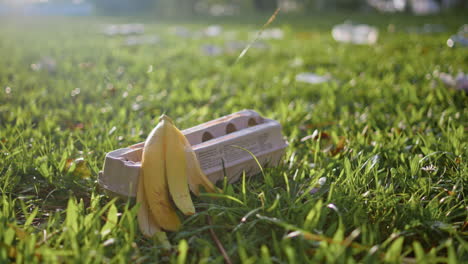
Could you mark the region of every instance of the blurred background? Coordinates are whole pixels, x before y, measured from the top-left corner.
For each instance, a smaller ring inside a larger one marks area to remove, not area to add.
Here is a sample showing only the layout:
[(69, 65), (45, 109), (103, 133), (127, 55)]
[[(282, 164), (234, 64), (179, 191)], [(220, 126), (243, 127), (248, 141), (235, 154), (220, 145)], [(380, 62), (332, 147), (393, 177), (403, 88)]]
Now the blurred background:
[(0, 0), (0, 15), (77, 15), (84, 16), (96, 14), (103, 15), (127, 15), (150, 14), (162, 17), (175, 16), (227, 16), (244, 15), (261, 12), (270, 12), (280, 7), (283, 13), (300, 13), (305, 14), (316, 11), (354, 10), (368, 12), (374, 10), (381, 12), (404, 12), (419, 15), (435, 14), (449, 10), (467, 9), (468, 1), (460, 0)]

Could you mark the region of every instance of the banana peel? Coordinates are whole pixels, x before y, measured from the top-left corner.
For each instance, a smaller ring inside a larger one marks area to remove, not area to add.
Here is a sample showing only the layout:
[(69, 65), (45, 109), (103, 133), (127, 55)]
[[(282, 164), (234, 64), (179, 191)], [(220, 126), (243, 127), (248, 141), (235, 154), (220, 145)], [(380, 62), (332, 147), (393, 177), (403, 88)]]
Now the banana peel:
[(198, 187), (203, 186), (207, 192), (220, 192), (208, 178), (201, 169), (200, 164), (195, 153), (185, 135), (178, 129), (176, 132), (179, 138), (183, 143), (185, 150), (187, 164), (188, 170), (188, 182), (191, 192), (198, 197), (200, 192)]
[(137, 192), (137, 201), (140, 205), (137, 218), (140, 229), (144, 236), (149, 237), (154, 237), (158, 243), (162, 245), (164, 249), (169, 249), (171, 246), (166, 234), (155, 222), (150, 214), (149, 207), (145, 198), (145, 194), (142, 181), (141, 179), (138, 185), (139, 188)]
[(143, 235), (147, 237), (154, 237), (165, 246), (169, 243), (166, 235), (163, 230), (170, 231), (178, 231), (181, 227), (181, 222), (176, 211), (176, 207), (185, 215), (191, 215), (196, 212), (190, 195), (190, 191), (198, 197), (201, 185), (207, 192), (215, 192), (219, 191), (201, 170), (198, 160), (189, 142), (183, 134), (166, 115), (162, 115), (157, 126), (151, 132), (145, 142), (142, 158), (141, 173), (139, 179), (137, 193), (137, 201), (140, 205), (138, 213), (138, 224)]
[(177, 207), (186, 215), (192, 215), (196, 212), (191, 198), (188, 186), (187, 169), (187, 164), (184, 146), (177, 134), (176, 134), (178, 130), (172, 123), (168, 122), (167, 126), (165, 126), (166, 137), (165, 138), (167, 149), (165, 155), (166, 175), (169, 189), (172, 199)]
[(181, 223), (170, 198), (166, 174), (167, 170), (165, 159), (167, 147), (166, 140), (166, 133), (167, 120), (163, 119), (160, 122), (150, 134), (147, 139), (143, 150), (141, 172), (144, 194), (149, 208), (149, 212), (156, 224), (164, 229), (172, 231), (176, 231), (180, 229)]

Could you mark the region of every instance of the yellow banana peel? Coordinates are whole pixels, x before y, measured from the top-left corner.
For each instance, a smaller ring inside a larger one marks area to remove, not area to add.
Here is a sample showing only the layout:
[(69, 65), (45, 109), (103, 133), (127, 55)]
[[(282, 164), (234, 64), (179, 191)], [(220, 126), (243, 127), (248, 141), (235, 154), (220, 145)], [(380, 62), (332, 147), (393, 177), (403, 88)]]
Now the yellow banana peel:
[(200, 185), (204, 187), (206, 192), (220, 192), (208, 178), (202, 170), (196, 155), (192, 147), (187, 139), (180, 130), (177, 130), (177, 134), (179, 138), (183, 143), (185, 150), (186, 157), (188, 170), (188, 176), (187, 176), (190, 189), (197, 197), (200, 191), (199, 189)]
[(170, 121), (165, 128), (166, 135), (165, 138), (167, 149), (165, 153), (166, 175), (170, 193), (175, 204), (185, 215), (192, 215), (196, 212), (191, 198), (188, 186), (187, 167), (186, 157), (183, 144), (177, 134), (178, 130)]
[(143, 181), (143, 177), (140, 177), (138, 185), (137, 196), (137, 201), (140, 205), (140, 207), (138, 213), (138, 221), (140, 229), (140, 230), (144, 235), (148, 237), (151, 237), (157, 232), (162, 230), (160, 228), (153, 219), (149, 210), (149, 207), (146, 200), (143, 185), (144, 185)]
[(189, 188), (195, 195), (199, 195), (199, 187), (203, 186), (206, 191), (213, 192), (219, 191), (201, 170), (197, 157), (190, 144), (181, 131), (177, 128), (169, 117), (162, 115), (157, 126), (151, 132), (145, 142), (143, 150), (141, 170), (138, 184), (137, 195), (137, 201), (140, 205), (138, 213), (138, 221), (141, 232), (148, 237), (156, 237), (158, 241), (165, 245), (169, 243), (165, 234), (162, 230), (175, 231), (179, 230), (181, 226), (181, 222), (176, 212), (174, 205), (185, 215), (190, 215), (195, 213), (195, 209), (190, 194)]
[(181, 223), (172, 204), (170, 197), (166, 175), (167, 170), (165, 160), (166, 145), (165, 134), (165, 128), (168, 124), (168, 121), (164, 119), (160, 119), (160, 122), (150, 134), (145, 142), (142, 158), (141, 174), (146, 200), (153, 218), (157, 225), (166, 230), (175, 231), (179, 230)]

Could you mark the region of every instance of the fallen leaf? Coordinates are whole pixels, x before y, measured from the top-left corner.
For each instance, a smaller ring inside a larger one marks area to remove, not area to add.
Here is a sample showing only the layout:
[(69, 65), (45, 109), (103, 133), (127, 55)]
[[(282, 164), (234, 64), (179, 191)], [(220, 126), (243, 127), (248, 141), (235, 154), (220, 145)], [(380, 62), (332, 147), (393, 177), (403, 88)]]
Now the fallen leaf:
[(331, 155), (334, 156), (335, 156), (342, 152), (345, 148), (346, 142), (346, 138), (344, 137), (340, 137), (340, 139), (338, 143), (335, 146), (330, 152)]
[(22, 228), (21, 228), (9, 223), (7, 225), (14, 230), (17, 236), (20, 240), (24, 240), (27, 236), (26, 230), (25, 232)]
[(73, 176), (82, 178), (83, 179), (88, 178), (90, 177), (92, 173), (88, 166), (87, 162), (84, 158), (80, 157), (81, 158), (73, 159), (68, 159), (66, 164), (66, 168), (67, 172), (72, 174)]
[[(311, 139), (314, 140), (319, 140), (320, 138), (320, 149), (324, 152), (328, 153), (332, 156), (335, 156), (344, 151), (346, 144), (347, 140), (344, 136), (339, 137), (339, 141), (335, 143), (333, 142), (331, 137), (328, 133), (324, 132), (318, 132), (318, 130), (315, 130), (313, 134), (306, 136), (301, 139), (301, 143)], [(315, 152), (314, 150), (311, 151)]]

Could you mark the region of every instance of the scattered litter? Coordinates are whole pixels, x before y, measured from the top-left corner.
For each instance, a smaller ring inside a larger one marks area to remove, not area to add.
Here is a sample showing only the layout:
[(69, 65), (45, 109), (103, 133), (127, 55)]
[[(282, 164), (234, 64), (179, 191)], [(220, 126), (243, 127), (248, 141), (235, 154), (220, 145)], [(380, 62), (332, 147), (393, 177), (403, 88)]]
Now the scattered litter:
[(302, 82), (312, 84), (318, 84), (327, 82), (331, 79), (330, 78), (329, 76), (324, 76), (313, 73), (305, 72), (306, 73), (301, 73), (296, 75), (296, 81), (298, 82)]
[(34, 71), (46, 70), (47, 72), (52, 73), (56, 71), (57, 65), (56, 60), (50, 57), (42, 57), (38, 62), (31, 64), (31, 69)]
[(210, 25), (210, 26), (197, 30), (192, 31), (185, 27), (179, 26), (171, 27), (169, 33), (181, 38), (192, 39), (199, 39), (216, 37), (223, 36), (223, 40), (233, 40), (237, 38), (238, 32), (233, 30), (225, 31), (222, 26), (218, 25)]
[(326, 182), (327, 184), (327, 177), (322, 177), (318, 180), (318, 184), (321, 186), (325, 185)]
[(301, 142), (305, 142), (305, 141), (310, 139), (314, 140), (321, 139), (329, 139), (330, 137), (330, 135), (328, 133), (324, 132), (319, 132), (318, 130), (314, 130), (314, 132), (310, 135), (308, 135), (302, 138), (301, 141)]
[(318, 179), (317, 184), (315, 184), (314, 188), (312, 188), (309, 192), (309, 194), (314, 194), (318, 192), (326, 183), (327, 179), (326, 177), (322, 177)]
[(240, 6), (235, 4), (212, 3), (209, 2), (221, 2), (219, 1), (198, 1), (198, 3), (194, 6), (195, 10), (198, 14), (214, 16), (231, 16), (237, 14), (239, 14), (240, 10)]
[(203, 30), (203, 35), (204, 35), (208, 37), (215, 37), (221, 35), (222, 31), (223, 31), (221, 26), (217, 25), (213, 25), (209, 26)]
[(239, 14), (239, 7), (235, 5), (226, 5), (219, 4), (211, 6), (210, 10), (210, 14), (213, 16), (232, 16), (236, 14)]
[(142, 105), (137, 103), (133, 103), (135, 104), (132, 104), (131, 109), (134, 111), (139, 111), (142, 107)]
[(191, 31), (187, 28), (182, 26), (176, 26), (172, 28), (171, 29), (171, 33), (179, 37), (184, 38), (191, 38), (193, 35)]
[(404, 12), (407, 10), (411, 10), (413, 14), (418, 15), (428, 15), (440, 13), (442, 9), (449, 9), (454, 8), (458, 3), (459, 5), (460, 0), (366, 0), (367, 4), (372, 7), (382, 12), (394, 13), (397, 12)]
[(243, 50), (247, 45), (247, 43), (238, 41), (230, 41), (225, 44), (225, 49), (227, 53), (234, 53)]
[[(216, 156), (210, 156), (199, 161), (201, 172), (205, 171), (210, 180), (214, 182), (226, 179), (231, 183), (242, 178), (244, 170), (246, 178), (261, 173), (262, 168), (277, 166), (288, 144), (281, 133), (281, 125), (276, 121), (262, 117), (253, 110), (245, 110), (219, 118), (186, 130), (182, 132), (192, 146), (197, 146), (192, 153), (195, 158), (200, 157), (200, 153), (212, 153)], [(145, 144), (141, 142), (130, 147), (113, 151), (105, 155), (104, 172), (99, 174), (98, 183), (105, 189), (117, 194), (125, 196), (135, 196), (137, 190), (131, 186), (136, 186), (140, 174), (142, 154)], [(223, 158), (225, 164), (213, 164), (213, 159), (219, 157), (218, 149), (224, 149)], [(236, 157), (236, 160), (228, 159), (224, 157)], [(262, 145), (262, 150), (257, 146)]]
[(367, 0), (367, 3), (374, 8), (382, 12), (387, 12), (391, 13), (404, 11), (405, 9), (407, 4), (405, 0), (390, 0), (392, 1), (384, 0)]
[[(224, 44), (224, 46), (220, 46), (211, 44), (206, 44), (201, 46), (201, 49), (204, 54), (210, 56), (216, 56), (224, 54), (235, 54), (239, 52), (248, 46), (248, 42), (234, 41), (229, 41)], [(250, 48), (259, 49), (265, 49), (269, 47), (265, 44), (266, 43), (261, 42), (254, 42), (250, 47)]]
[(377, 28), (364, 24), (354, 24), (347, 22), (343, 23), (345, 24), (340, 24), (333, 27), (332, 31), (332, 35), (335, 40), (339, 42), (359, 44), (375, 44), (378, 38), (378, 32)]
[(327, 178), (325, 177), (321, 177), (320, 179), (319, 177), (318, 184), (321, 186), (325, 185), (325, 184), (327, 180)]
[[(238, 52), (242, 50), (248, 46), (248, 44), (247, 42), (235, 41), (230, 41), (225, 43), (225, 52), (228, 53), (233, 53)], [(257, 42), (252, 43), (250, 47), (251, 48), (262, 50), (268, 48), (268, 45), (266, 43), (259, 41), (255, 41)]]
[(403, 12), (408, 9), (410, 9), (414, 15), (427, 15), (440, 13), (442, 9), (448, 9), (452, 8), (458, 4), (459, 0), (367, 0), (367, 3), (374, 8), (382, 12), (387, 12), (391, 13), (398, 12)]
[[(115, 241), (115, 238), (110, 238), (103, 242), (103, 246), (106, 247), (115, 243), (116, 239)], [(107, 231), (106, 229), (105, 231)]]
[(466, 74), (462, 72), (458, 73), (455, 77), (447, 73), (441, 73), (439, 74), (439, 78), (444, 84), (457, 90), (459, 90), (464, 91), (468, 93), (468, 74)]
[(412, 12), (416, 15), (426, 15), (435, 14), (439, 13), (441, 9), (439, 4), (436, 1), (432, 0), (412, 0), (411, 3), (411, 8)]
[(103, 33), (104, 34), (109, 36), (122, 35), (143, 34), (144, 32), (144, 25), (142, 24), (112, 24), (110, 25), (106, 25), (102, 31)]
[(429, 165), (421, 168), (421, 170), (428, 172), (434, 172), (438, 170), (438, 168), (432, 164)]
[[(199, 39), (205, 37), (217, 37), (223, 34), (223, 28), (219, 25), (211, 25), (201, 30), (194, 32), (191, 31), (187, 28), (182, 26), (178, 26), (171, 28), (171, 33), (179, 37), (184, 38)], [(232, 37), (232, 32), (226, 32), (229, 33)]]
[(111, 135), (118, 129), (114, 126), (109, 130), (108, 135)]
[(132, 46), (150, 44), (156, 44), (160, 42), (160, 40), (159, 36), (153, 35), (147, 35), (145, 36), (131, 36), (127, 38), (124, 42), (124, 45), (128, 46)]
[(468, 24), (466, 24), (461, 27), (456, 35), (452, 35), (447, 41), (447, 45), (451, 48), (458, 47), (467, 47), (468, 45)]
[(203, 45), (202, 44), (201, 50), (205, 55), (210, 56), (217, 56), (222, 54), (223, 53), (223, 49), (220, 47), (216, 45), (212, 45), (207, 44)]
[(231, 16), (239, 13), (239, 7), (235, 5), (219, 4), (213, 4), (209, 10), (209, 13), (213, 16)]
[[(278, 28), (272, 28), (270, 29), (266, 29), (261, 32), (259, 38), (262, 39), (269, 39), (280, 40), (284, 38), (284, 32), (282, 29)], [(259, 32), (255, 32), (255, 37), (258, 33)]]
[(457, 47), (467, 47), (468, 45), (468, 38), (458, 35), (453, 35), (447, 40), (447, 44), (450, 48)]
[(71, 96), (74, 97), (80, 94), (81, 91), (80, 88), (76, 88), (71, 91)]
[(442, 33), (446, 31), (446, 29), (443, 25), (437, 24), (424, 24), (423, 26), (417, 27), (411, 27), (407, 28), (407, 32), (411, 33), (420, 34), (425, 34)]
[(336, 213), (340, 214), (340, 211), (336, 205), (332, 203), (331, 203), (327, 205), (327, 208), (334, 210)]

